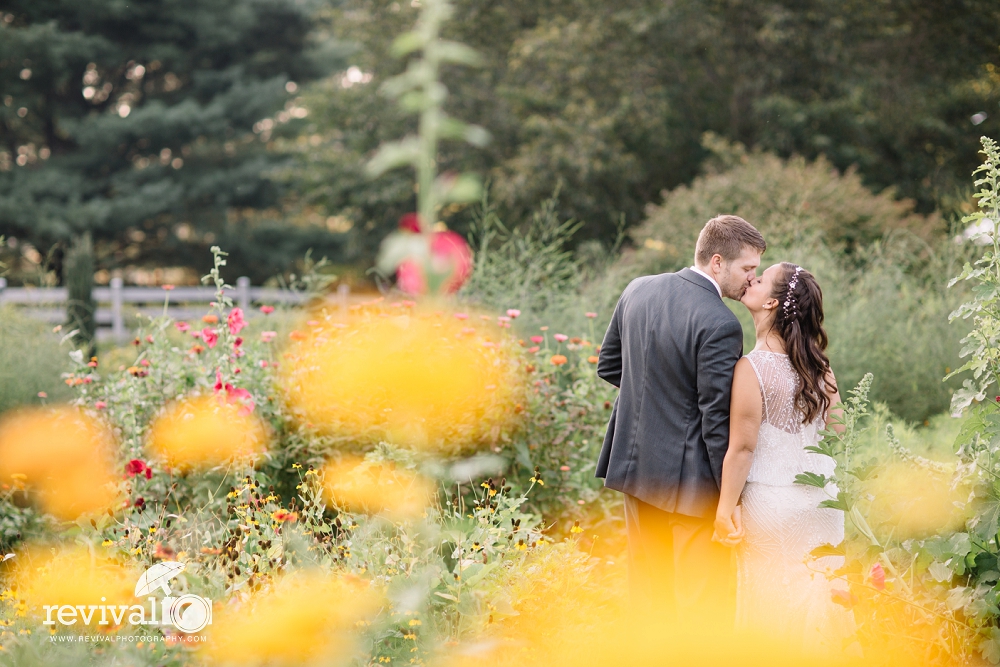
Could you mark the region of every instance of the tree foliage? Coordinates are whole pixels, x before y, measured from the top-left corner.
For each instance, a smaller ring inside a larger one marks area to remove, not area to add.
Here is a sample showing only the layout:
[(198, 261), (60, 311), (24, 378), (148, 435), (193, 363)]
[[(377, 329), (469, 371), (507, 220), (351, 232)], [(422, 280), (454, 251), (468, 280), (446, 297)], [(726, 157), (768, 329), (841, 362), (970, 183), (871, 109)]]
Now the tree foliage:
[(280, 111), (290, 119), (301, 117), (293, 94), (301, 84), (326, 73), (339, 62), (329, 43), (312, 38), (314, 2), (273, 0), (160, 0), (67, 2), (59, 0), (13, 0), (0, 13), (0, 207), (0, 232), (32, 243), (42, 251), (87, 230), (93, 234), (100, 265), (105, 268), (144, 262), (195, 265), (203, 246), (228, 239), (230, 248), (267, 241), (268, 221), (252, 223), (233, 212), (272, 206), (279, 195), (264, 171), (275, 161), (266, 149), (265, 129), (277, 122), (270, 117)]
[[(460, 0), (449, 35), (482, 53), (484, 67), (476, 71), (448, 71), (449, 112), (487, 128), (494, 139), (484, 152), (451, 147), (440, 154), (441, 166), (489, 173), (494, 200), (515, 220), (525, 220), (559, 185), (558, 215), (585, 223), (578, 240), (612, 238), (620, 213), (633, 225), (642, 219), (645, 205), (697, 176), (708, 152), (700, 141), (705, 131), (783, 156), (823, 157), (840, 172), (855, 167), (859, 181), (877, 193), (890, 185), (898, 195), (914, 200), (917, 211), (930, 212), (940, 198), (964, 186), (964, 175), (976, 165), (977, 134), (1000, 123), (1000, 7), (990, 2), (939, 3), (915, 0), (772, 2), (741, 0), (682, 0), (678, 2), (562, 0), (540, 2)], [(412, 192), (390, 181), (364, 185), (354, 175), (383, 136), (395, 136), (405, 122), (378, 93), (378, 83), (397, 73), (399, 64), (389, 56), (389, 39), (411, 20), (411, 3), (381, 0), (349, 0), (334, 12), (337, 33), (359, 45), (351, 64), (373, 77), (371, 83), (332, 82), (314, 102), (321, 108), (317, 130), (338, 156), (319, 165), (308, 155), (298, 175), (300, 200), (330, 216), (342, 215), (369, 230), (393, 225), (399, 211), (413, 210)], [(468, 213), (456, 206), (442, 214), (453, 225), (470, 220)], [(331, 182), (351, 182), (350, 191)]]

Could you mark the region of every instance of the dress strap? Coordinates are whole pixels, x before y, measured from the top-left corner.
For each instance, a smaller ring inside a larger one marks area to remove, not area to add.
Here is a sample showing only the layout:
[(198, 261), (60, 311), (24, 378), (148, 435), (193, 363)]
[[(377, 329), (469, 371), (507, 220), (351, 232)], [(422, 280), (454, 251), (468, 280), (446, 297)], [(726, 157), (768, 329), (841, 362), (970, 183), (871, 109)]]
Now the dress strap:
[(758, 380), (758, 384), (762, 402), (762, 406), (764, 421), (767, 421), (767, 403), (764, 391), (764, 382), (762, 378), (760, 370), (757, 365), (757, 364), (752, 353), (746, 355), (747, 360), (749, 361), (754, 372)]

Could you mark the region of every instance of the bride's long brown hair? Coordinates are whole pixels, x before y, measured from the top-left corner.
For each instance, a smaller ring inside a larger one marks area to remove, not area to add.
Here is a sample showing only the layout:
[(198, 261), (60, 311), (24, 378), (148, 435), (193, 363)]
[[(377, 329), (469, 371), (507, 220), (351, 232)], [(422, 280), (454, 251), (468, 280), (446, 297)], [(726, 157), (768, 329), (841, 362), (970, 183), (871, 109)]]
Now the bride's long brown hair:
[(830, 363), (825, 351), (828, 344), (828, 337), (823, 327), (824, 316), (822, 301), (822, 292), (814, 276), (804, 269), (788, 262), (781, 262), (781, 271), (774, 283), (771, 297), (778, 300), (773, 328), (783, 340), (790, 362), (801, 380), (796, 397), (796, 406), (803, 412), (803, 423), (808, 423), (825, 414), (830, 406), (830, 393), (837, 391), (836, 387), (829, 383)]

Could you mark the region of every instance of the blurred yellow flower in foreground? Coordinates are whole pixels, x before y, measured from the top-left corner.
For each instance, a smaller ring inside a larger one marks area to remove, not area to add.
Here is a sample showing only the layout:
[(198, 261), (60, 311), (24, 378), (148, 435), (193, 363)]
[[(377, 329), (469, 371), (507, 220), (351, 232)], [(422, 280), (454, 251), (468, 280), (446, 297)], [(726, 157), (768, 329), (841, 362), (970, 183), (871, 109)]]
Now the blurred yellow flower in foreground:
[(431, 501), (434, 488), (428, 480), (411, 472), (381, 464), (354, 459), (330, 464), (324, 470), (324, 485), (326, 498), (336, 506), (351, 512), (384, 513), (394, 518), (414, 517), (422, 514)]
[(333, 432), (355, 435), (374, 431), (376, 435), (407, 446), (459, 448), (495, 435), (497, 426), (512, 415), (512, 373), (513, 367), (504, 346), (462, 326), (462, 321), (444, 312), (424, 313), (407, 311), (374, 313), (366, 310), (353, 315), (345, 322), (317, 321), (301, 339), (292, 343), (287, 355), (293, 363), (285, 365), (283, 383), (288, 401), (307, 422)]
[(32, 408), (9, 413), (0, 420), (0, 480), (22, 481), (36, 491), (45, 510), (63, 519), (75, 519), (81, 514), (103, 510), (112, 504), (116, 495), (113, 462), (113, 435), (103, 424), (75, 408), (64, 406), (48, 408)]
[(315, 660), (328, 664), (333, 659), (344, 656), (352, 647), (351, 630), (356, 622), (375, 613), (379, 600), (364, 580), (349, 576), (333, 576), (315, 572), (299, 571), (275, 582), (273, 589), (256, 594), (238, 606), (229, 606), (215, 614), (213, 623), (206, 631), (209, 635), (203, 646), (203, 653), (214, 663), (245, 665), (303, 665)]
[(966, 518), (965, 513), (955, 502), (967, 499), (968, 492), (963, 496), (960, 490), (951, 488), (951, 475), (939, 473), (913, 464), (900, 462), (889, 466), (864, 483), (864, 489), (872, 498), (867, 518), (873, 529), (882, 526), (881, 534), (893, 534), (897, 539), (920, 538), (935, 534), (946, 534), (951, 531), (961, 530)]
[(38, 547), (27, 549), (18, 554), (15, 580), (19, 597), (25, 600), (32, 612), (43, 615), (43, 606), (132, 605), (138, 603), (133, 594), (136, 581), (141, 571), (135, 571), (109, 559), (95, 556), (83, 547), (76, 547), (53, 554)]
[(267, 444), (267, 433), (263, 423), (252, 413), (246, 415), (240, 403), (230, 403), (216, 396), (205, 395), (186, 398), (172, 404), (153, 422), (149, 432), (147, 445), (151, 453), (166, 461), (168, 465), (183, 469), (192, 468), (207, 468), (224, 464), (231, 459), (262, 454)]

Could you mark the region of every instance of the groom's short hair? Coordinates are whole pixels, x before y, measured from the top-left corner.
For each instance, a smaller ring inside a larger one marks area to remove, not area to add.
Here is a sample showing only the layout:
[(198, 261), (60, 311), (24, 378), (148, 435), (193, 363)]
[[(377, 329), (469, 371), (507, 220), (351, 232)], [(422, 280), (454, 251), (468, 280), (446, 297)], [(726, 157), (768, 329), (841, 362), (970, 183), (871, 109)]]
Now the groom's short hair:
[(740, 217), (733, 215), (720, 215), (713, 218), (706, 223), (699, 235), (696, 246), (695, 258), (697, 263), (707, 265), (715, 254), (720, 254), (725, 261), (731, 261), (739, 257), (745, 248), (750, 247), (763, 254), (767, 247), (764, 238), (755, 227)]

